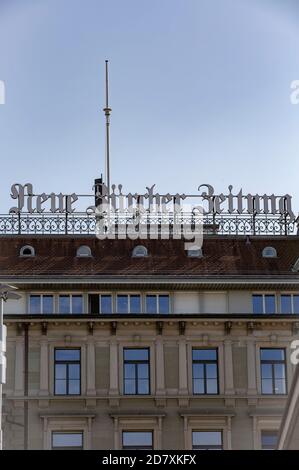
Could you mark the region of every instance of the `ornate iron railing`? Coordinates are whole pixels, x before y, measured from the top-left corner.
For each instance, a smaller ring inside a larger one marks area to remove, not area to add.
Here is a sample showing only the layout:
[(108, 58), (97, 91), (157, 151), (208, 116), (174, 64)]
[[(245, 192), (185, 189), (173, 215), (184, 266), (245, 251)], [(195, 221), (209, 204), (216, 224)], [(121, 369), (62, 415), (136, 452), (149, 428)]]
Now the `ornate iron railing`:
[[(154, 225), (158, 228), (158, 232), (161, 234), (166, 227), (171, 235), (174, 226), (181, 227), (188, 225), (192, 227), (201, 222), (204, 234), (239, 235), (298, 235), (298, 225), (297, 221), (290, 220), (289, 216), (273, 215), (248, 215), (212, 214), (206, 215), (200, 220), (194, 217), (194, 214), (185, 212), (175, 216), (169, 212), (167, 215), (157, 214), (145, 214), (140, 218), (139, 223), (144, 229)], [(53, 214), (49, 213), (35, 214), (22, 213), (18, 214), (4, 214), (0, 215), (0, 235), (13, 234), (36, 234), (40, 235), (71, 234), (96, 234), (99, 217), (92, 214), (83, 213), (75, 212), (77, 213)], [(109, 218), (109, 225), (114, 225), (116, 233), (124, 232), (126, 227), (136, 225), (136, 217), (134, 218), (131, 213), (127, 213), (119, 214), (115, 213), (112, 218)]]

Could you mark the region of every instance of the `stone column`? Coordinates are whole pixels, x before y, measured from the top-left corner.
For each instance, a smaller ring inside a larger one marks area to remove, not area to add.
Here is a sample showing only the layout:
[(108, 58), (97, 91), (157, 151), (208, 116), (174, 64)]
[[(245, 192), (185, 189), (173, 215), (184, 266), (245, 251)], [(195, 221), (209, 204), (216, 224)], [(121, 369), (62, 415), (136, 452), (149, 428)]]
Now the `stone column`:
[(117, 342), (115, 338), (111, 338), (110, 345), (110, 384), (109, 395), (119, 395), (119, 390), (118, 375), (119, 371), (118, 360), (118, 346)]
[(165, 395), (165, 381), (164, 360), (164, 353), (162, 336), (158, 334), (156, 341), (156, 395)]
[(21, 335), (16, 337), (16, 341), (15, 346), (16, 350), (15, 359), (15, 395), (18, 396), (24, 396), (24, 339), (23, 335)]
[(183, 337), (179, 339), (179, 394), (182, 395), (188, 395), (188, 391), (187, 370), (187, 356), (186, 341)]
[(95, 347), (93, 338), (91, 335), (88, 337), (87, 344), (87, 363), (86, 367), (87, 373), (87, 395), (92, 396), (96, 395), (95, 378), (96, 371), (95, 368)]
[(40, 344), (40, 390), (39, 394), (45, 396), (49, 395), (49, 361), (48, 346), (48, 342), (46, 338), (42, 336)]
[(225, 379), (225, 393), (226, 395), (230, 395), (235, 393), (234, 390), (233, 371), (233, 367), (232, 348), (232, 341), (230, 340), (225, 340), (224, 343), (224, 357)]
[(256, 395), (257, 393), (257, 389), (256, 368), (256, 353), (255, 342), (250, 340), (247, 343), (247, 362), (248, 384), (248, 395)]

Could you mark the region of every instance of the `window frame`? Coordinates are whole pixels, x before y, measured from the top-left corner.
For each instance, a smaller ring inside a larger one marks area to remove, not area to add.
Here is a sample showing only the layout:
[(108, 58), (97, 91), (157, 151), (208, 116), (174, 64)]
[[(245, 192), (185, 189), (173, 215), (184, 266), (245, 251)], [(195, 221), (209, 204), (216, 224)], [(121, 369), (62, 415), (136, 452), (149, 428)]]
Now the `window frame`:
[[(265, 347), (261, 346), (259, 349), (260, 374), (260, 389), (262, 395), (275, 396), (287, 396), (288, 392), (288, 380), (287, 357), (287, 349), (284, 347)], [(276, 393), (275, 390), (275, 367), (274, 369), (275, 364), (284, 364), (285, 384), (285, 393)], [(270, 364), (271, 366), (272, 393), (267, 393), (263, 392), (263, 384), (262, 365), (264, 364)], [(284, 350), (284, 360), (262, 360), (261, 354), (262, 350)]]
[[(192, 371), (192, 394), (196, 396), (199, 395), (199, 396), (212, 395), (218, 395), (220, 394), (219, 371), (219, 354), (218, 347), (200, 347), (192, 346), (191, 352), (191, 356), (192, 364), (191, 363)], [(217, 392), (215, 393), (207, 393), (207, 386), (206, 365), (208, 364), (216, 364), (217, 380)], [(204, 392), (202, 393), (195, 393), (194, 382), (194, 380), (199, 380), (194, 378), (193, 369), (193, 365), (195, 364), (203, 364), (204, 375), (203, 379), (204, 387)], [(215, 350), (216, 352), (216, 360), (193, 360), (193, 351), (195, 350)]]
[[(128, 396), (147, 396), (151, 395), (151, 390), (152, 386), (151, 381), (151, 358), (150, 347), (147, 346), (145, 347), (124, 346), (122, 349), (123, 363), (123, 373), (122, 382), (123, 395)], [(148, 393), (138, 393), (138, 372), (138, 364), (147, 364), (148, 366)], [(126, 393), (126, 388), (125, 383), (126, 379), (125, 372), (125, 364), (135, 364), (135, 393)], [(125, 350), (148, 350), (148, 360), (142, 360), (138, 361), (134, 360), (125, 360)]]
[[(252, 292), (251, 297), (252, 313), (255, 315), (276, 315), (278, 312), (278, 304), (277, 293), (275, 292)], [(266, 310), (266, 304), (265, 300), (266, 296), (272, 296), (274, 297), (275, 309), (274, 313), (267, 313)], [(262, 298), (263, 307), (263, 311), (258, 313), (256, 312), (254, 312), (254, 308), (253, 301), (254, 296), (261, 296)]]
[[(159, 314), (163, 315), (167, 315), (172, 313), (172, 307), (171, 296), (169, 292), (158, 292), (160, 293), (154, 292), (145, 292), (144, 297), (144, 313), (148, 315), (159, 315)], [(155, 296), (156, 298), (156, 312), (154, 313), (147, 312), (147, 297), (150, 296)], [(162, 313), (160, 312), (159, 303), (159, 296), (167, 296), (168, 298), (168, 313)]]
[[(51, 433), (51, 450), (84, 450), (84, 430), (52, 430)], [(56, 434), (64, 434), (68, 435), (73, 434), (80, 434), (82, 437), (82, 446), (78, 447), (79, 446), (58, 446), (54, 447), (53, 444), (53, 435)]]
[[(32, 292), (28, 294), (28, 299), (27, 303), (28, 307), (27, 308), (28, 314), (36, 315), (36, 314), (31, 312), (31, 297), (40, 297), (40, 312), (38, 313), (45, 315), (50, 315), (55, 314), (55, 294), (51, 292), (49, 293), (41, 292), (43, 293), (38, 292), (36, 293)], [(43, 297), (52, 297), (52, 312), (50, 313), (44, 313), (43, 308)]]
[[(223, 438), (223, 429), (191, 429), (191, 438), (192, 450), (222, 450), (224, 449)], [(193, 441), (193, 433), (196, 433), (194, 432), (203, 433), (209, 433), (216, 432), (220, 433), (221, 439), (221, 446), (217, 445), (213, 445), (206, 447), (208, 446), (202, 446), (198, 445), (194, 446)]]
[[(115, 310), (116, 314), (123, 315), (129, 314), (131, 315), (135, 315), (142, 314), (143, 312), (143, 303), (142, 294), (139, 292), (121, 292), (121, 291), (115, 293)], [(126, 296), (128, 299), (128, 312), (124, 313), (122, 313), (118, 312), (118, 297), (120, 296)], [(140, 310), (138, 313), (132, 312), (131, 311), (131, 305), (130, 298), (131, 296), (136, 297), (138, 296), (140, 300)]]
[[(54, 396), (81, 396), (82, 394), (82, 352), (81, 347), (54, 347)], [(66, 393), (62, 394), (60, 393), (56, 393), (56, 364), (66, 364), (67, 368), (66, 369)], [(68, 371), (69, 369), (68, 365), (72, 365), (74, 364), (79, 365), (79, 393), (69, 393), (69, 375)], [(56, 360), (56, 351), (61, 350), (76, 350), (80, 352), (79, 360)]]
[[(124, 450), (154, 450), (154, 430), (152, 429), (122, 429), (121, 434), (121, 449)], [(152, 443), (151, 446), (124, 446), (123, 441), (124, 443), (123, 438), (125, 433), (150, 433), (151, 435), (151, 439)]]
[[(299, 297), (299, 292), (280, 292), (279, 297), (279, 313), (282, 315), (289, 315), (287, 314), (295, 315), (299, 315), (299, 311), (298, 313), (295, 313), (294, 304), (294, 297), (297, 296)], [(287, 313), (283, 313), (282, 310), (282, 297), (284, 296), (290, 296), (291, 298), (291, 312)]]
[[(71, 292), (72, 293), (68, 292), (65, 293), (61, 292), (57, 294), (57, 313), (60, 315), (80, 315), (84, 314), (85, 307), (84, 294), (81, 292), (77, 293)], [(82, 300), (82, 312), (80, 313), (73, 313), (73, 305), (72, 298), (74, 297), (78, 297), (80, 296)], [(60, 297), (69, 297), (69, 302), (70, 310), (68, 313), (60, 311)]]

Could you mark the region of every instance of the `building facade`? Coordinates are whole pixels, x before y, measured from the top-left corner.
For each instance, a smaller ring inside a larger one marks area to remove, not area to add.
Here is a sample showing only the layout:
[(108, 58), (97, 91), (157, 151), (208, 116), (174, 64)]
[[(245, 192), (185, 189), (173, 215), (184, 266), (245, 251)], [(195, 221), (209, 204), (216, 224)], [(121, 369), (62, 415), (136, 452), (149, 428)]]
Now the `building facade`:
[(205, 237), (202, 249), (194, 252), (184, 251), (184, 240), (98, 240), (94, 236), (66, 235), (3, 235), (0, 239), (0, 280), (18, 287), (22, 299), (8, 301), (5, 306), (5, 323), (8, 329), (7, 348), (7, 379), (4, 389), (4, 449), (50, 449), (54, 448), (93, 449), (267, 449), (276, 447), (279, 429), (295, 369), (290, 360), (292, 341), (299, 336), (299, 275), (298, 271), (299, 243), (297, 236), (255, 236), (209, 235)]

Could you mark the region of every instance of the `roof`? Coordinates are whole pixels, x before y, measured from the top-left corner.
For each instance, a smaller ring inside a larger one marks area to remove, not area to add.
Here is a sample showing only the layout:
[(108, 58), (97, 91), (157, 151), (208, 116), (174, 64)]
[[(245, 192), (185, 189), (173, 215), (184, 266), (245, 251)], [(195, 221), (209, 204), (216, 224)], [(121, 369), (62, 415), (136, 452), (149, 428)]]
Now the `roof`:
[[(260, 276), (299, 279), (299, 273), (291, 270), (299, 255), (299, 237), (294, 236), (282, 237), (276, 236), (272, 237), (216, 236), (208, 236), (204, 238), (203, 247), (203, 258), (189, 258), (184, 248), (184, 240), (141, 240), (134, 241), (129, 239), (121, 240), (99, 240), (93, 236), (51, 236), (12, 235), (0, 237), (0, 278), (11, 276), (17, 279), (35, 276), (76, 276), (93, 277), (116, 276), (120, 277), (135, 276), (154, 276), (197, 277), (217, 277)], [(142, 244), (148, 248), (148, 257), (142, 258), (132, 258), (132, 251), (135, 246)], [(82, 245), (88, 245), (93, 253), (91, 258), (76, 258), (76, 249)], [(33, 245), (36, 257), (19, 257), (20, 248), (25, 245)], [(273, 246), (277, 251), (277, 258), (262, 258), (262, 250), (267, 246)]]

